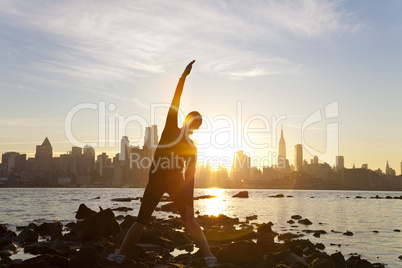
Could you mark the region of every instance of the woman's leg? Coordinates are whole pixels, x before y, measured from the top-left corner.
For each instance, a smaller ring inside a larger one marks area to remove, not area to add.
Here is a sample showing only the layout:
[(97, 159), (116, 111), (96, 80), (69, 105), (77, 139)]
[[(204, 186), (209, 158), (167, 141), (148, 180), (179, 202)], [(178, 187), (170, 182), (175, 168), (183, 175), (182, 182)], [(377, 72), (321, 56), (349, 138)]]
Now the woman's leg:
[(210, 250), (208, 243), (202, 230), (197, 221), (195, 220), (194, 215), (193, 199), (194, 186), (193, 182), (188, 182), (181, 178), (176, 178), (170, 185), (168, 193), (172, 199), (175, 205), (179, 210), (182, 219), (185, 223), (185, 225), (190, 234), (191, 238), (200, 249), (204, 256), (204, 257), (208, 257), (213, 256)]
[(145, 190), (140, 208), (136, 222), (131, 226), (126, 235), (120, 247), (119, 252), (120, 255), (126, 255), (127, 252), (131, 245), (135, 244), (139, 239), (141, 235), (145, 225), (146, 225), (164, 193), (163, 187), (158, 183), (150, 181)]
[(204, 256), (205, 257), (209, 257), (214, 255), (211, 253), (209, 245), (201, 228), (198, 223), (194, 217), (194, 208), (187, 205), (186, 210), (186, 216), (185, 223), (186, 227), (189, 232), (191, 237), (196, 244), (200, 249)]
[(122, 243), (118, 252), (118, 254), (122, 255), (126, 255), (127, 252), (131, 245), (135, 244), (139, 239), (142, 233), (144, 226), (142, 223), (136, 222), (130, 227)]

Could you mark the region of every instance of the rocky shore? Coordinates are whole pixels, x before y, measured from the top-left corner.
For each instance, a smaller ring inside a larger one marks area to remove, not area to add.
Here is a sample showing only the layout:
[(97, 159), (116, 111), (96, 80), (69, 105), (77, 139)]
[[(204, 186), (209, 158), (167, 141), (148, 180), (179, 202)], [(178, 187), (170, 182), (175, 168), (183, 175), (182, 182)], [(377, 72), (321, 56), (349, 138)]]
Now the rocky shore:
[[(178, 212), (171, 202), (167, 199), (160, 209), (172, 213), (169, 217), (163, 219), (154, 217), (142, 235), (138, 244), (132, 246), (130, 253), (126, 258), (126, 262), (120, 265), (109, 261), (105, 258), (119, 247), (128, 229), (137, 218), (130, 215), (117, 215), (121, 211), (127, 212), (132, 208), (120, 207), (116, 209), (101, 209), (97, 212), (90, 209), (84, 204), (80, 205), (75, 216), (77, 221), (71, 222), (63, 226), (59, 221), (39, 224), (30, 223), (26, 226), (17, 227), (18, 234), (4, 225), (0, 225), (0, 268), (31, 267), (205, 267), (205, 263), (200, 252), (196, 250), (184, 227), (183, 222), (173, 213)], [(222, 267), (291, 268), (307, 267), (316, 268), (335, 268), (386, 267), (382, 263), (371, 263), (357, 255), (344, 256), (340, 251), (330, 255), (325, 252), (325, 246), (321, 243), (313, 243), (307, 239), (303, 239), (304, 233), (312, 233), (316, 237), (327, 234), (326, 230), (304, 230), (300, 233), (280, 233), (271, 222), (258, 224), (248, 222), (258, 220), (258, 215), (251, 215), (243, 221), (223, 215), (211, 216), (197, 214), (196, 219), (202, 227), (213, 252), (222, 264)], [(289, 224), (310, 225), (311, 221), (299, 215), (294, 215), (286, 222)], [(10, 257), (20, 250), (36, 256), (23, 261)], [(343, 235), (350, 236), (354, 234), (347, 230)], [(241, 193), (238, 197), (247, 198), (246, 193)], [(123, 198), (117, 201), (125, 202), (130, 200)], [(205, 196), (197, 198), (214, 198), (214, 196)]]

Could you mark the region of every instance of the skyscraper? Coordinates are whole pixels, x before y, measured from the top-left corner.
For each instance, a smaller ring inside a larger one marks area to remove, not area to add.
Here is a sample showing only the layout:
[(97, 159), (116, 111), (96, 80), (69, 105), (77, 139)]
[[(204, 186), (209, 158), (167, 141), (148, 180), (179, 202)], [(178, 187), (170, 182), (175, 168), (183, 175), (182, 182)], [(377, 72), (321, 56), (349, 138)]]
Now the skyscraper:
[(278, 167), (281, 168), (286, 168), (286, 143), (283, 134), (283, 126), (281, 129), (281, 136), (279, 141), (278, 154)]
[(152, 159), (154, 155), (156, 148), (158, 144), (158, 140), (157, 125), (153, 125), (150, 127), (146, 127), (145, 133), (143, 150), (144, 156), (150, 159)]
[(82, 163), (82, 170), (87, 173), (88, 173), (94, 170), (95, 168), (95, 151), (93, 147), (88, 145), (87, 145), (83, 148)]
[(343, 170), (344, 168), (344, 156), (336, 156), (336, 169), (339, 170)]
[(158, 138), (157, 125), (153, 125), (150, 127), (146, 127), (145, 134), (144, 143), (144, 147), (146, 147), (154, 149), (157, 147), (158, 143)]
[(129, 151), (128, 152), (129, 144), (129, 140), (127, 136), (122, 136), (121, 140), (120, 149), (119, 160), (128, 161), (128, 157)]
[(35, 169), (39, 170), (43, 170), (46, 178), (50, 178), (52, 169), (52, 156), (53, 158), (52, 151), (52, 147), (50, 143), (48, 138), (46, 137), (42, 144), (43, 145), (37, 145), (36, 149), (35, 158)]
[(294, 163), (295, 171), (300, 171), (302, 170), (303, 158), (303, 148), (301, 144), (297, 144), (295, 147), (294, 154)]

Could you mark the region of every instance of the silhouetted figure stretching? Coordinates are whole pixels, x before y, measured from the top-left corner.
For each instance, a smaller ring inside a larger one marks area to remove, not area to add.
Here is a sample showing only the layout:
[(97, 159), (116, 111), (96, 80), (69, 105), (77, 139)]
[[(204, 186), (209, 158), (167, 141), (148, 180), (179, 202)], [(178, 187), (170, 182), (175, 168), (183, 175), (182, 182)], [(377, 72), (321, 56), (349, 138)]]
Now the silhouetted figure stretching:
[(202, 122), (202, 116), (197, 112), (192, 112), (187, 115), (183, 124), (182, 128), (178, 128), (178, 111), (184, 84), (186, 77), (190, 74), (194, 60), (188, 64), (179, 81), (168, 113), (164, 129), (162, 133), (161, 138), (155, 152), (149, 175), (149, 181), (144, 193), (137, 220), (129, 229), (123, 242), (120, 248), (116, 253), (109, 255), (108, 259), (120, 263), (124, 262), (125, 256), (130, 246), (138, 241), (140, 237), (144, 227), (148, 222), (154, 210), (165, 192), (169, 194), (180, 213), (182, 219), (193, 240), (201, 250), (209, 267), (215, 267), (219, 265), (218, 261), (211, 252), (205, 237), (198, 223), (194, 217), (193, 199), (194, 185), (194, 177), (196, 166), (197, 148), (189, 137), (195, 130), (199, 129)]

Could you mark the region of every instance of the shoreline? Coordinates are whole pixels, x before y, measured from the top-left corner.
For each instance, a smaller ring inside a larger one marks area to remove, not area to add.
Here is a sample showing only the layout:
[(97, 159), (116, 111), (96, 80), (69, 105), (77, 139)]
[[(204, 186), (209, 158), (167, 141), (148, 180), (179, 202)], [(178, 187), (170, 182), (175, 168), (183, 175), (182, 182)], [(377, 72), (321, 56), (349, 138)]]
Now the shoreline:
[[(370, 264), (356, 254), (343, 256), (339, 251), (330, 255), (326, 253), (324, 245), (319, 242), (315, 244), (305, 237), (308, 233), (316, 237), (325, 236), (327, 230), (309, 230), (310, 221), (299, 215), (293, 215), (287, 223), (305, 226), (306, 230), (296, 233), (286, 230), (276, 230), (274, 223), (257, 223), (258, 215), (251, 215), (243, 221), (222, 215), (217, 216), (197, 215), (196, 218), (202, 227), (213, 252), (226, 267), (266, 267), (272, 265), (286, 264), (290, 267), (324, 267), (317, 264), (332, 263), (337, 267), (360, 267), (356, 265)], [(96, 265), (100, 267), (114, 267), (114, 264), (105, 259), (121, 242), (128, 227), (134, 222), (136, 217), (129, 215), (117, 215), (110, 209), (106, 209), (96, 212), (81, 204), (76, 215), (77, 220), (68, 223), (63, 226), (60, 222), (44, 223), (35, 226), (31, 224), (17, 228), (21, 231), (18, 235), (13, 231), (0, 232), (0, 241), (7, 239), (14, 241), (16, 246), (28, 253), (39, 255), (25, 260), (12, 260), (3, 256), (0, 264), (5, 264), (5, 267), (16, 267), (29, 264), (33, 264), (39, 261), (59, 267), (80, 267), (86, 263), (88, 258)], [(166, 218), (153, 218), (139, 244), (134, 246), (127, 263), (139, 267), (151, 267), (155, 265), (180, 265), (184, 267), (200, 267), (205, 266), (199, 252), (194, 250), (194, 246), (183, 228), (183, 222), (173, 213)], [(170, 203), (162, 206), (162, 210), (175, 213), (175, 208)], [(353, 236), (353, 232), (347, 231), (339, 235), (348, 236)], [(384, 264), (376, 263), (373, 267), (385, 267)], [(178, 250), (182, 253), (175, 256), (171, 253)], [(330, 245), (339, 248), (340, 245), (334, 243)]]
[[(341, 189), (327, 188), (259, 188), (261, 187), (253, 188), (240, 188), (242, 187), (237, 188), (217, 187), (195, 187), (194, 189), (216, 189), (239, 190), (267, 190), (276, 191), (274, 190), (281, 191), (317, 191), (350, 192), (356, 191), (363, 192), (402, 192), (402, 188), (400, 189), (375, 189), (357, 188), (351, 189), (345, 188)], [(82, 187), (76, 186), (10, 186), (0, 185), (0, 189), (4, 188), (5, 189), (30, 189), (28, 188), (39, 189), (41, 188), (46, 189), (145, 189), (145, 187), (120, 187), (98, 186), (80, 186)]]

